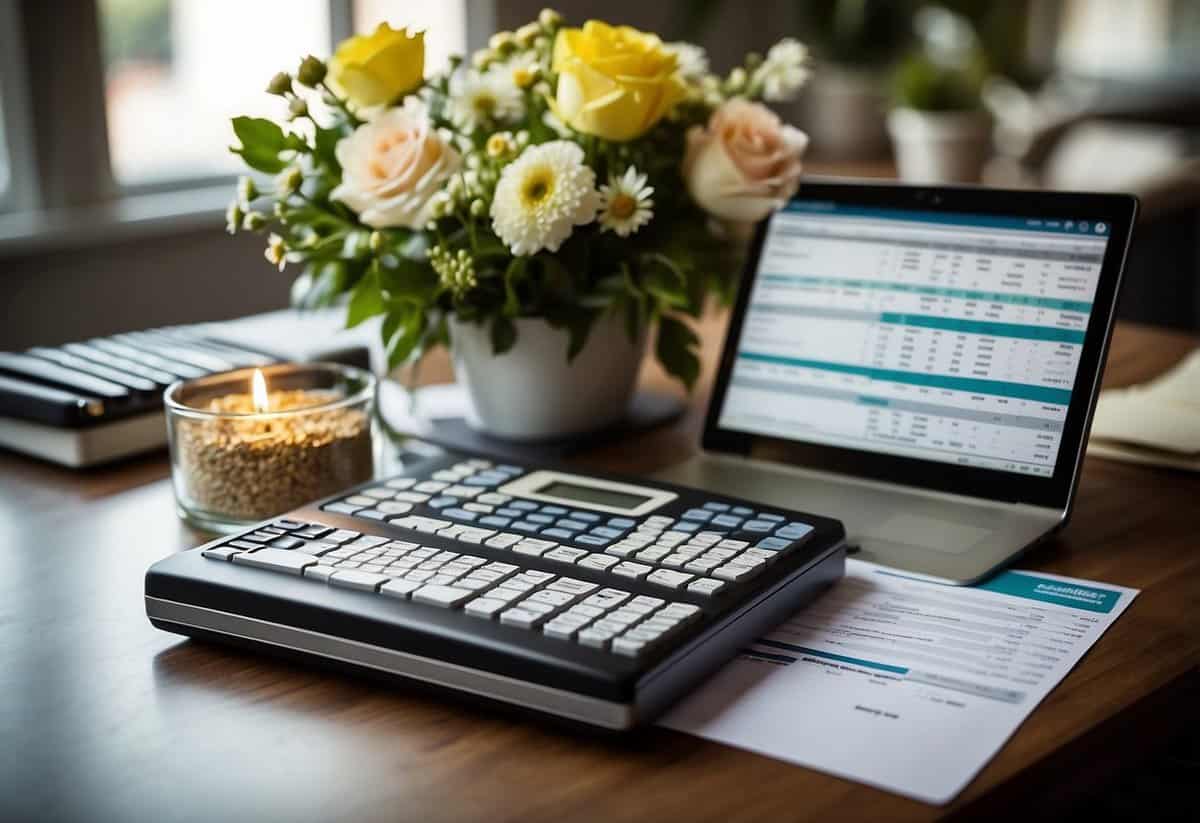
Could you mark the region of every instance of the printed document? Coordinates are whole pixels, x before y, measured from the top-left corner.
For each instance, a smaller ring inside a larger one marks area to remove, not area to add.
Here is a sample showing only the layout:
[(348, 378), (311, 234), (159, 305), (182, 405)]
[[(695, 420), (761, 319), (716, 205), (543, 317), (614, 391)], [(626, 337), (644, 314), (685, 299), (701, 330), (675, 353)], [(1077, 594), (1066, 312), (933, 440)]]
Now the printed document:
[(758, 641), (672, 710), (662, 721), (663, 725), (851, 779), (931, 803), (946, 804), (961, 791), (1133, 600), (1138, 590), (1039, 573), (1007, 570), (974, 587), (957, 587), (916, 580), (871, 563), (849, 559), (844, 579), (774, 632)]

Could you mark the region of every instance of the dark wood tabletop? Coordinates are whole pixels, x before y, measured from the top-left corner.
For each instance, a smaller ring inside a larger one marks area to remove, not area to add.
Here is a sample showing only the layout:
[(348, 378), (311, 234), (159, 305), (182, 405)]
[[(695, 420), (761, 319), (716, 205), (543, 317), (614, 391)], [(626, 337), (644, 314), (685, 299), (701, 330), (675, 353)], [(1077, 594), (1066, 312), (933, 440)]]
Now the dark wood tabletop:
[[(1020, 566), (1140, 588), (1142, 594), (953, 805), (934, 807), (775, 760), (654, 727), (625, 738), (599, 737), (421, 692), (284, 663), (159, 632), (145, 620), (142, 573), (155, 560), (203, 541), (176, 518), (165, 455), (159, 454), (92, 471), (74, 472), (0, 452), (0, 820), (170, 821), (175, 820), (704, 820), (931, 819), (948, 816), (1048, 813), (1091, 792), (1200, 716), (1200, 475), (1087, 459), (1074, 520), (1061, 536), (1022, 559)], [(580, 465), (629, 472), (649, 471), (688, 454), (696, 443), (706, 390), (700, 389), (680, 423), (582, 456)], [(1111, 386), (1143, 380), (1172, 365), (1198, 342), (1190, 336), (1122, 325), (1116, 335), (1105, 382)], [(720, 341), (721, 319), (703, 324), (708, 375)], [(663, 374), (648, 364), (644, 380), (662, 385)]]

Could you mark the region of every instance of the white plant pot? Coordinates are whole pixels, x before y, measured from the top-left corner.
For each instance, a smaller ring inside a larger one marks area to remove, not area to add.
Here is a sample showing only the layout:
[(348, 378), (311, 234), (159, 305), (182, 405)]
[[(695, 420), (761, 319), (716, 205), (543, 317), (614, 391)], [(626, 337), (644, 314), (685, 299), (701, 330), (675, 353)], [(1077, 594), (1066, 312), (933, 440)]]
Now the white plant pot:
[(885, 125), (886, 96), (882, 89), (884, 83), (880, 72), (830, 64), (815, 73), (801, 100), (804, 106), (804, 126), (812, 140), (812, 150), (822, 156), (837, 159), (871, 159), (886, 153), (888, 137)]
[(906, 108), (896, 108), (888, 114), (888, 129), (894, 145), (898, 170), (902, 181), (918, 183), (936, 183), (977, 182), (990, 153), (992, 122), (987, 112), (929, 112)]
[(449, 317), (451, 349), (457, 379), (465, 385), (474, 412), (467, 419), (478, 430), (501, 438), (526, 441), (546, 439), (598, 430), (618, 421), (628, 411), (646, 346), (646, 334), (635, 344), (630, 342), (621, 319), (608, 313), (595, 323), (583, 349), (571, 363), (567, 362), (568, 333), (552, 327), (541, 318), (516, 318), (517, 339), (513, 348), (498, 356), (493, 354), (488, 324), (465, 323)]

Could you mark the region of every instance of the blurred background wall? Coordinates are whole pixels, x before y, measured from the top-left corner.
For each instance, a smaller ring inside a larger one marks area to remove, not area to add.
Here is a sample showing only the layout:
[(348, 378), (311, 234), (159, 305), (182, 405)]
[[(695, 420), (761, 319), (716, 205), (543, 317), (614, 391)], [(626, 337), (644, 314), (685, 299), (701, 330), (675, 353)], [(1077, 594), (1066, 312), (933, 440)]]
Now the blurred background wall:
[[(11, 349), (155, 325), (230, 317), (285, 306), (291, 279), (262, 260), (260, 237), (225, 235), (222, 215), (239, 168), (227, 150), (232, 114), (279, 115), (280, 101), (262, 92), (274, 71), (292, 68), (303, 53), (328, 54), (334, 42), (385, 20), (428, 28), (428, 66), (483, 44), (492, 30), (515, 28), (536, 15), (545, 0), (0, 0), (0, 348)], [(563, 0), (557, 7), (573, 22), (595, 17), (659, 32), (667, 41), (688, 40), (705, 47), (712, 67), (724, 72), (747, 50), (764, 50), (783, 36), (797, 36), (813, 50), (814, 78), (798, 102), (779, 113), (811, 133), (810, 171), (851, 176), (976, 179), (991, 185), (1134, 191), (1145, 200), (1122, 309), (1126, 319), (1200, 329), (1200, 0), (758, 0)]]

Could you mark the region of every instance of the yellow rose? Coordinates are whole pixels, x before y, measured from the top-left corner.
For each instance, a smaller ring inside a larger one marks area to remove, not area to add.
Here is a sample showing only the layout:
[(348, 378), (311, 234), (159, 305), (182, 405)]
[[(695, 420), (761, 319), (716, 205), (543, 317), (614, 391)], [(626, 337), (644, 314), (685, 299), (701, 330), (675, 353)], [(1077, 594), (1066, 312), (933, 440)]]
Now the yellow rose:
[(331, 59), (329, 76), (332, 86), (360, 106), (373, 106), (392, 103), (418, 86), (423, 81), (424, 65), (424, 32), (409, 33), (407, 29), (394, 30), (387, 23), (381, 23), (372, 34), (351, 37), (341, 43)]
[(554, 107), (556, 115), (578, 131), (614, 141), (626, 141), (639, 137), (653, 126), (685, 96), (686, 89), (679, 77), (676, 55), (666, 49), (658, 37), (626, 26), (616, 27), (597, 21), (587, 21), (582, 28), (566, 28), (559, 31), (554, 46), (553, 69), (558, 75)]

